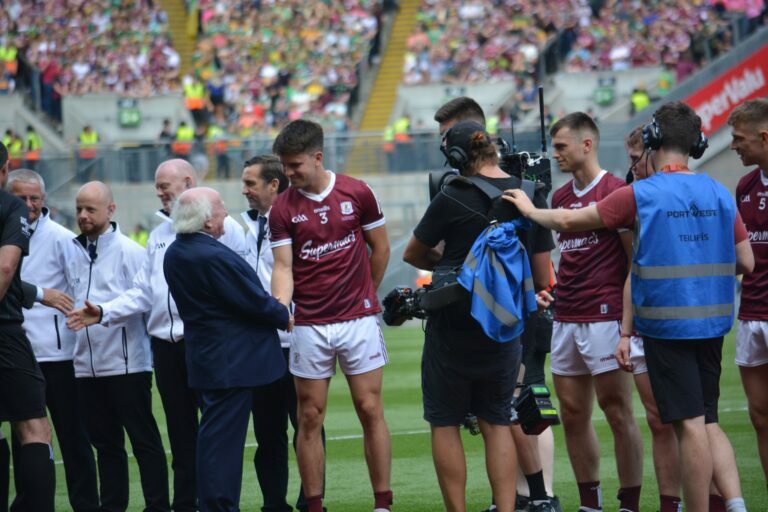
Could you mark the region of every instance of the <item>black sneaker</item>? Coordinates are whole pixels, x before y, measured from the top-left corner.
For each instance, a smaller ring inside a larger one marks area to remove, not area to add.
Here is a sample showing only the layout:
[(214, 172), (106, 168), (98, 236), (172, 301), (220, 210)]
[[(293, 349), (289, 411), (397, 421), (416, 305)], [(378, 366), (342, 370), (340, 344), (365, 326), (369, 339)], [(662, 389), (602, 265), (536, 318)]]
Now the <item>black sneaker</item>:
[(549, 498), (554, 512), (563, 512), (563, 511), (559, 498), (556, 496), (554, 496)]
[(526, 510), (528, 512), (556, 512), (552, 504), (551, 500), (548, 499), (535, 504), (531, 502)]
[(516, 496), (515, 507), (515, 512), (528, 512), (531, 501), (529, 497), (517, 494)]

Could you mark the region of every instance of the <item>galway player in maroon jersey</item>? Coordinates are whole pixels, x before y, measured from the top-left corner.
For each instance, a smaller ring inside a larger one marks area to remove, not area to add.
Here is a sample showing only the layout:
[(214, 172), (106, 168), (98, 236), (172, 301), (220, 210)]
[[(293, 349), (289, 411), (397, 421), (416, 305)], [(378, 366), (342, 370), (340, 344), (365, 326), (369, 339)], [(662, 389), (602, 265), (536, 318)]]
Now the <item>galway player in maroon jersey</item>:
[[(561, 256), (559, 267), (551, 353), (551, 370), (561, 409), (567, 449), (579, 489), (581, 511), (601, 510), (602, 504), (599, 477), (599, 445), (592, 421), (594, 395), (607, 418), (613, 434), (616, 460), (620, 485), (619, 496), (621, 510), (638, 511), (642, 478), (642, 440), (632, 409), (632, 379), (619, 369), (614, 353), (619, 342), (622, 313), (622, 294), (631, 255), (632, 232), (603, 229), (556, 234)], [(551, 128), (553, 155), (562, 171), (573, 175), (573, 179), (554, 193), (551, 208), (577, 209), (594, 204), (624, 185), (624, 181), (601, 169), (598, 160), (599, 131), (592, 119), (584, 113), (577, 112), (565, 116)]]
[(319, 124), (305, 120), (290, 122), (280, 133), (273, 144), (273, 151), (280, 158), (292, 186), (276, 199), (269, 218), (271, 241), (275, 261), (272, 282), (272, 294), (284, 304), (295, 303), (295, 324), (290, 352), (290, 370), (295, 380), (298, 404), (298, 423), (297, 457), (309, 512), (321, 512), (324, 464), (321, 429), (326, 411), (328, 388), (337, 360), (347, 379), (356, 411), (363, 428), (365, 454), (374, 494), (374, 512), (388, 511), (393, 500), (390, 487), (391, 455), (390, 435), (384, 418), (381, 396), (382, 368), (387, 362), (387, 352), (377, 318), (380, 308), (376, 294), (389, 258), (389, 246), (384, 217), (372, 190), (362, 181), (326, 170), (323, 165), (323, 131)]
[(757, 99), (746, 102), (735, 109), (729, 118), (732, 134), (731, 148), (738, 153), (744, 166), (758, 166), (740, 180), (736, 189), (736, 199), (737, 207), (746, 226), (755, 261), (754, 271), (743, 278), (736, 341), (736, 363), (739, 367), (748, 402), (750, 416), (757, 435), (759, 453), (764, 472), (768, 481), (768, 384), (768, 99)]

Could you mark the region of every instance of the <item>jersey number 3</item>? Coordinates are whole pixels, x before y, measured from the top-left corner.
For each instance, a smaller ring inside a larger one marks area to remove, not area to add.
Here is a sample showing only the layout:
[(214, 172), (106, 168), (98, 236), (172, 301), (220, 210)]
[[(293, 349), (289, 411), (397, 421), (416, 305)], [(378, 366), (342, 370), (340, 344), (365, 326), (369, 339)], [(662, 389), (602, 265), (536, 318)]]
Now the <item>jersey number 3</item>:
[(327, 213), (325, 212), (319, 212), (318, 215), (320, 216), (321, 220), (320, 224), (325, 224), (328, 222)]

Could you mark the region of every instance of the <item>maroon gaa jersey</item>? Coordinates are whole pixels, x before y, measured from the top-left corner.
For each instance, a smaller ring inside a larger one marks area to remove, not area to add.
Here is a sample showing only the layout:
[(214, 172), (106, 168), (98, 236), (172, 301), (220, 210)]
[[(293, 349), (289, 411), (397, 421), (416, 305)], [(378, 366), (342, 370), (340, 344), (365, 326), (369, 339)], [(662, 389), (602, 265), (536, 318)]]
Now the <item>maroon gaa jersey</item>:
[(380, 309), (372, 279), (369, 258), (363, 232), (385, 225), (385, 220), (378, 202), (371, 188), (363, 181), (328, 171), (331, 177), (329, 186), (320, 194), (313, 194), (291, 187), (278, 196), (272, 207), (269, 218), (272, 248), (291, 244), (293, 256), (295, 319), (297, 325), (313, 325), (340, 322), (378, 313)]
[(748, 237), (754, 254), (755, 266), (753, 273), (743, 276), (740, 308), (738, 318), (742, 320), (768, 320), (768, 179), (760, 169), (756, 169), (741, 178), (736, 189), (736, 198), (737, 206), (748, 232)]
[[(556, 234), (560, 255), (558, 273), (557, 296), (555, 304), (555, 320), (566, 322), (594, 322), (620, 320), (622, 316), (622, 291), (627, 273), (628, 257), (621, 243), (618, 231), (603, 228), (588, 231)], [(552, 208), (579, 209), (596, 203), (618, 188), (627, 185), (624, 181), (603, 170), (584, 190), (576, 190), (573, 179), (555, 192), (552, 198)]]

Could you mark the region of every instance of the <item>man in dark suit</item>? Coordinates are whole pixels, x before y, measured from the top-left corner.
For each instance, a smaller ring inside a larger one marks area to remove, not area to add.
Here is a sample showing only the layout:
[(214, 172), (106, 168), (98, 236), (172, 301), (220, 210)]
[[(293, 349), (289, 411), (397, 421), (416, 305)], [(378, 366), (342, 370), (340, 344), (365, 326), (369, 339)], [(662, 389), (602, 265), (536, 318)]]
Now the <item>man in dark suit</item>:
[(200, 392), (202, 412), (197, 449), (197, 478), (198, 500), (201, 511), (239, 511), (244, 445), (254, 397), (254, 387), (270, 383), (280, 378), (285, 373), (285, 365), (276, 329), (289, 330), (292, 326), (292, 319), (287, 308), (264, 291), (256, 273), (242, 257), (216, 240), (223, 235), (227, 211), (218, 193), (210, 188), (194, 188), (180, 195), (172, 214), (177, 239), (167, 250), (163, 266), (166, 279), (185, 326), (186, 351), (189, 385)]

